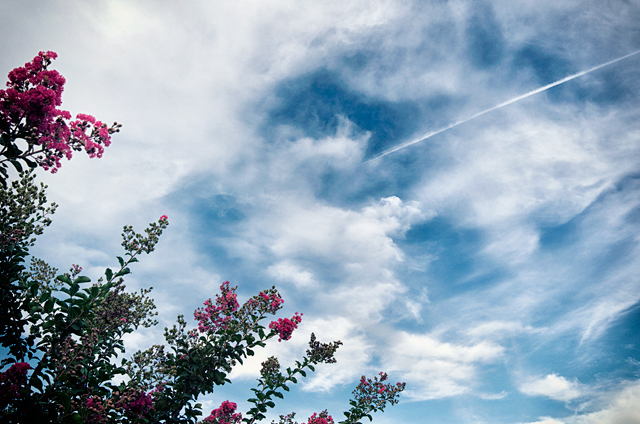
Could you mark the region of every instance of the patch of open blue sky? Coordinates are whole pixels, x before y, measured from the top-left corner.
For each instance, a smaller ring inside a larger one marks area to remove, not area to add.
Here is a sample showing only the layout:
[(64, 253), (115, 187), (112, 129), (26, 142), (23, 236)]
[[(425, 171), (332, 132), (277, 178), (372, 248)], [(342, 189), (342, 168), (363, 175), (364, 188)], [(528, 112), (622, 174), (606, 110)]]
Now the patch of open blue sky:
[[(338, 417), (360, 375), (387, 369), (392, 379), (407, 381), (408, 388), (401, 404), (374, 418), (379, 423), (486, 423), (605, 424), (625, 414), (640, 421), (639, 259), (640, 56), (634, 56), (486, 114), (372, 162), (361, 164), (382, 152), (568, 76), (640, 49), (640, 7), (630, 2), (527, 1), (349, 2), (189, 4), (108, 1), (31, 10), (28, 3), (10, 0), (0, 6), (5, 21), (1, 65), (3, 73), (29, 60), (39, 49), (59, 52), (55, 65), (68, 80), (63, 107), (126, 124), (100, 162), (76, 158), (54, 176), (43, 176), (60, 210), (34, 253), (63, 269), (76, 262), (97, 275), (119, 251), (118, 229), (130, 222), (139, 227), (165, 213), (171, 224), (157, 251), (132, 270), (131, 287), (153, 286), (163, 327), (181, 313), (187, 316), (225, 280), (238, 285), (242, 297), (274, 284), (286, 295), (285, 313), (305, 312), (303, 325), (290, 344), (278, 344), (269, 351), (290, 361), (303, 352), (308, 332), (344, 341), (337, 365), (326, 367), (283, 403), (276, 414), (299, 410), (299, 420), (325, 408)], [(260, 361), (237, 371), (233, 385), (205, 398), (212, 409), (228, 397), (243, 406)], [(127, 341), (131, 350), (158, 342), (162, 331)], [(32, 28), (18, 38), (16, 28)]]

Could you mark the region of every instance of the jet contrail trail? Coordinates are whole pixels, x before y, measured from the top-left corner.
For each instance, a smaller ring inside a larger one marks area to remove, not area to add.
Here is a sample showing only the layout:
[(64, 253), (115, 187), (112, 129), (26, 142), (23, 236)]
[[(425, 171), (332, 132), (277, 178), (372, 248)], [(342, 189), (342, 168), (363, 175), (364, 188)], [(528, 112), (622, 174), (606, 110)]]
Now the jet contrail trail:
[(368, 160), (361, 163), (364, 164), (378, 159), (414, 144), (418, 143), (476, 118), (483, 115), (511, 104), (564, 83), (604, 67), (623, 60), (640, 53), (640, 49), (621, 57), (569, 76), (519, 96), (488, 109), (475, 114), (463, 120), (454, 123), (437, 131), (431, 132), (419, 138), (412, 141), (406, 142), (398, 146), (388, 150)]

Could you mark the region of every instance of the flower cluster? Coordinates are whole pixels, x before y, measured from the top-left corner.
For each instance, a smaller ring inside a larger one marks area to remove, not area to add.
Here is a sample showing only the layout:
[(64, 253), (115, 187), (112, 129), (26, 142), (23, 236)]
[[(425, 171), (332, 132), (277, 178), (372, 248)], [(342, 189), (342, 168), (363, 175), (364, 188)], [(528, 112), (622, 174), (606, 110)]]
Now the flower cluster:
[[(40, 52), (32, 61), (10, 72), (6, 90), (0, 90), (0, 135), (2, 135), (2, 153), (6, 158), (0, 162), (11, 161), (15, 164), (17, 158), (31, 164), (27, 157), (34, 157), (37, 163), (45, 169), (54, 173), (61, 167), (60, 158), (72, 159), (72, 151), (80, 151), (84, 149), (91, 158), (102, 156), (105, 147), (111, 144), (111, 134), (119, 132), (120, 124), (114, 123), (111, 127), (89, 115), (79, 113), (73, 121), (70, 112), (56, 108), (62, 104), (61, 98), (66, 79), (56, 71), (46, 69), (57, 56), (55, 52)], [(15, 139), (24, 139), (28, 144), (28, 149), (22, 152), (15, 143)]]
[(101, 402), (101, 398), (97, 396), (92, 396), (86, 401), (85, 406), (89, 420), (89, 422), (95, 422), (99, 423), (103, 422), (107, 419), (103, 414), (103, 407)]
[(380, 372), (378, 376), (374, 377), (374, 380), (368, 379), (364, 376), (362, 376), (359, 384), (353, 392), (356, 400), (361, 407), (366, 407), (374, 411), (381, 410), (385, 407), (387, 401), (392, 405), (398, 403), (398, 399), (400, 392), (404, 390), (406, 383), (397, 383), (394, 385), (390, 383), (383, 383), (389, 378), (386, 372)]
[(4, 408), (10, 401), (19, 397), (19, 390), (27, 384), (27, 373), (31, 366), (25, 362), (16, 362), (7, 371), (0, 373), (0, 409)]
[(199, 308), (194, 312), (194, 316), (198, 323), (198, 328), (200, 332), (216, 332), (220, 329), (226, 330), (233, 317), (232, 316), (233, 312), (237, 311), (239, 306), (235, 292), (236, 287), (229, 287), (229, 281), (224, 281), (220, 287), (221, 294), (216, 295), (215, 306), (210, 298), (204, 302), (205, 308)]
[(153, 401), (152, 396), (141, 391), (134, 390), (129, 393), (125, 394), (120, 402), (120, 404), (128, 414), (137, 417), (141, 417), (153, 409)]
[(298, 326), (302, 319), (302, 315), (297, 312), (291, 319), (287, 318), (281, 318), (276, 321), (274, 321), (269, 324), (269, 328), (276, 331), (279, 336), (279, 341), (285, 340), (285, 341), (290, 339), (293, 332)]
[(223, 402), (219, 408), (213, 410), (209, 416), (203, 420), (203, 423), (216, 424), (237, 424), (241, 422), (242, 418), (242, 413), (235, 413), (236, 407), (237, 409), (237, 404), (228, 400)]
[(147, 235), (145, 236), (134, 231), (132, 226), (124, 226), (122, 236), (124, 241), (120, 244), (125, 248), (128, 256), (134, 256), (141, 252), (150, 253), (154, 250), (164, 229), (166, 229), (169, 224), (168, 219), (166, 215), (162, 215), (157, 222), (150, 223), (149, 227), (144, 230)]
[(278, 359), (274, 356), (271, 356), (265, 361), (261, 363), (261, 369), (260, 374), (264, 377), (269, 377), (274, 376), (279, 374), (280, 366)]
[(308, 424), (334, 424), (334, 420), (332, 418), (330, 414), (329, 416), (327, 410), (323, 410), (320, 414), (313, 413), (311, 417), (309, 419), (307, 423)]
[(312, 332), (310, 337), (309, 348), (306, 353), (310, 360), (314, 363), (335, 363), (336, 361), (334, 355), (336, 351), (342, 343), (340, 340), (333, 342), (327, 343), (323, 343), (319, 342), (316, 338), (315, 333)]
[(268, 294), (264, 292), (260, 292), (259, 295), (260, 299), (268, 305), (268, 309), (267, 309), (270, 313), (274, 314), (281, 308), (284, 301), (277, 293), (272, 293)]

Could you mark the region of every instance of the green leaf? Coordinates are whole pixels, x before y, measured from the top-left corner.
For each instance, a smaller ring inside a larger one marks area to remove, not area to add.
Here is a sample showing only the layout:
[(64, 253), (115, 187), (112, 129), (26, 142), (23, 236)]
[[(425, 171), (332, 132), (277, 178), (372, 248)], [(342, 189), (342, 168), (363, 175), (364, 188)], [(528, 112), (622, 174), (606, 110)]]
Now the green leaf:
[(51, 295), (49, 291), (44, 291), (46, 292), (43, 292), (38, 301), (41, 303), (45, 302), (49, 299)]
[(267, 401), (266, 403), (265, 401), (265, 405), (271, 408), (274, 408), (275, 407), (275, 403), (271, 401)]
[(27, 164), (30, 168), (35, 168), (37, 167), (37, 163), (27, 158), (23, 158), (23, 159)]
[(118, 256), (117, 259), (121, 267), (124, 267), (124, 260), (123, 258)]
[(66, 275), (60, 275), (56, 277), (58, 281), (59, 280), (60, 281), (68, 284), (71, 285), (72, 283), (71, 279)]
[(106, 294), (110, 289), (113, 285), (113, 283), (111, 282), (109, 282), (100, 287), (102, 294)]
[(282, 393), (278, 392), (274, 392), (274, 395), (279, 398), (282, 399), (284, 399), (284, 395)]
[(48, 299), (44, 306), (44, 311), (47, 313), (53, 312), (52, 311), (55, 304), (55, 299)]
[(10, 160), (11, 163), (15, 168), (18, 172), (23, 172), (22, 166), (20, 164), (17, 160)]
[(282, 387), (285, 391), (289, 391), (290, 390), (287, 386), (283, 384)]
[(306, 377), (306, 372), (303, 370), (301, 370), (299, 371), (302, 376), (305, 377)]
[(62, 404), (64, 408), (64, 411), (67, 412), (70, 410), (71, 406), (71, 400), (69, 394), (65, 392), (59, 392), (58, 395)]
[(115, 274), (114, 277), (118, 277), (129, 274), (130, 273), (130, 269), (127, 267), (128, 268), (124, 268)]
[(41, 392), (43, 392), (42, 386), (43, 388), (42, 382), (39, 377), (40, 376), (34, 376), (36, 377), (32, 377), (30, 381), (32, 387), (36, 388), (37, 389)]
[(109, 281), (111, 280), (113, 275), (113, 271), (109, 268), (108, 267), (105, 271), (105, 275), (107, 279), (107, 281)]
[(91, 281), (89, 277), (84, 276), (80, 276), (75, 279), (74, 283), (79, 284), (89, 282)]
[(89, 292), (91, 298), (96, 298), (100, 291), (100, 288), (97, 286), (92, 286)]

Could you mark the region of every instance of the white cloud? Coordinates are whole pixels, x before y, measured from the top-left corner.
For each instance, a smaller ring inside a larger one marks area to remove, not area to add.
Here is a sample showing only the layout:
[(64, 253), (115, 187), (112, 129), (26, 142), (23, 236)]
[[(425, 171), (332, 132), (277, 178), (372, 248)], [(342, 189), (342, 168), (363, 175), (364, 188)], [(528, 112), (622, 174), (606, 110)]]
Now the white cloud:
[(522, 323), (514, 321), (489, 321), (475, 326), (469, 329), (467, 333), (474, 338), (501, 338), (524, 333), (534, 333), (543, 331), (543, 329), (536, 329), (530, 326), (523, 326)]
[(525, 382), (519, 386), (519, 390), (523, 393), (530, 396), (546, 396), (552, 399), (567, 402), (577, 398), (581, 396), (581, 391), (578, 382), (570, 382), (563, 377), (555, 374), (550, 374), (543, 378), (535, 378)]
[(503, 392), (490, 394), (488, 393), (482, 393), (478, 395), (481, 399), (486, 400), (500, 400), (506, 398), (509, 394), (505, 391), (501, 391)]
[(553, 418), (547, 417), (541, 417), (538, 421), (526, 423), (527, 424), (565, 424), (565, 422), (557, 420)]
[(291, 261), (285, 260), (269, 267), (268, 266), (267, 272), (273, 277), (280, 281), (293, 283), (296, 286), (305, 288), (317, 284), (312, 273), (301, 268)]
[(574, 417), (566, 422), (570, 424), (635, 424), (640, 422), (640, 384), (637, 381), (617, 393), (609, 400), (608, 405), (599, 411)]
[(413, 334), (402, 331), (396, 334), (389, 342), (388, 353), (384, 359), (384, 365), (387, 370), (398, 372), (408, 383), (407, 396), (414, 400), (436, 399), (458, 395), (469, 392), (475, 381), (478, 365), (493, 362), (501, 358), (504, 353), (504, 348), (493, 343), (483, 342), (467, 345), (442, 342), (429, 335)]

